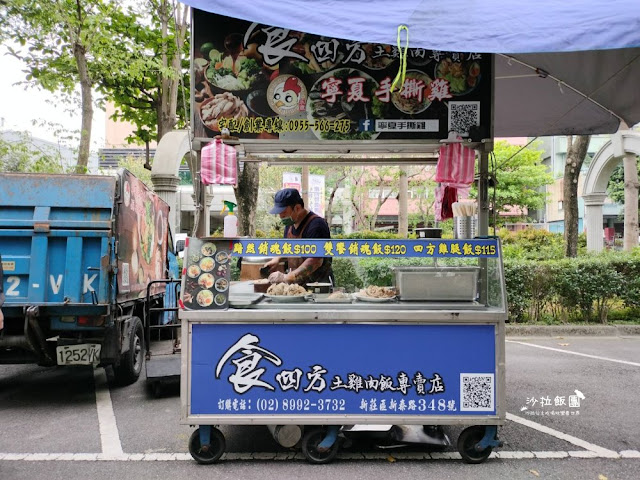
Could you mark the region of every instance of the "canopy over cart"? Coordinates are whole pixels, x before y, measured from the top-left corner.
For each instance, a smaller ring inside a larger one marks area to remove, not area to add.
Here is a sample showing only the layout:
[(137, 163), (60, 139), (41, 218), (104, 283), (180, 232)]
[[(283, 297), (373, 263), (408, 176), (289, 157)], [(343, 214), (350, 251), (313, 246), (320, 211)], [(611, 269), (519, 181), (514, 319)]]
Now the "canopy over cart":
[[(498, 444), (496, 427), (504, 423), (504, 324), (507, 314), (499, 241), (488, 237), (488, 159), (495, 135), (506, 136), (615, 132), (622, 121), (632, 124), (640, 120), (640, 105), (619, 98), (634, 88), (628, 81), (640, 73), (640, 33), (622, 24), (603, 43), (573, 43), (574, 38), (596, 40), (582, 32), (557, 45), (532, 42), (528, 29), (519, 29), (523, 44), (506, 43), (495, 25), (513, 27), (506, 19), (535, 19), (556, 20), (562, 17), (544, 9), (556, 8), (555, 2), (529, 3), (513, 2), (495, 14), (496, 2), (485, 2), (487, 9), (461, 16), (471, 2), (452, 2), (438, 11), (447, 15), (445, 22), (428, 12), (424, 2), (321, 2), (310, 15), (308, 2), (255, 2), (247, 6), (207, 0), (185, 2), (203, 10), (193, 10), (192, 55), (192, 122), (197, 150), (227, 129), (240, 140), (234, 142), (241, 162), (395, 164), (435, 162), (441, 144), (461, 140), (478, 154), (478, 233), (482, 238), (449, 241), (429, 239), (386, 243), (373, 240), (309, 243), (303, 241), (190, 239), (183, 294), (186, 310), (179, 312), (183, 321), (182, 422), (201, 426), (189, 442), (192, 455), (201, 463), (217, 462), (224, 450), (224, 436), (211, 425), (230, 424), (303, 425), (400, 423), (424, 425), (476, 424), (459, 438), (458, 448), (465, 461), (482, 462)], [(416, 258), (416, 268), (396, 271), (399, 298), (380, 303), (353, 299), (347, 303), (291, 302), (240, 299), (229, 282), (229, 268), (219, 268), (236, 256), (404, 256)], [(451, 284), (448, 298), (428, 297), (437, 288), (411, 290), (415, 273), (424, 281), (461, 283), (470, 287), (462, 293)], [(566, 16), (573, 25), (608, 25), (598, 14), (596, 2), (587, 2), (583, 22), (575, 22), (575, 11)], [(408, 51), (393, 45), (398, 25), (407, 24), (412, 40)], [(497, 37), (489, 38), (471, 33), (465, 40), (467, 18)], [(301, 442), (308, 453), (319, 442), (312, 435)], [(406, 62), (406, 72), (398, 77), (401, 91), (390, 88)], [(632, 12), (638, 8), (634, 2), (619, 2), (613, 9), (625, 4)], [(539, 41), (559, 37), (535, 31)], [(518, 53), (538, 50), (564, 52), (553, 54)], [(574, 52), (605, 47), (621, 50)], [(379, 12), (373, 21), (362, 12)], [(435, 262), (429, 268), (419, 263), (427, 259)], [(200, 282), (202, 273), (216, 273)], [(307, 455), (313, 462), (327, 459)]]

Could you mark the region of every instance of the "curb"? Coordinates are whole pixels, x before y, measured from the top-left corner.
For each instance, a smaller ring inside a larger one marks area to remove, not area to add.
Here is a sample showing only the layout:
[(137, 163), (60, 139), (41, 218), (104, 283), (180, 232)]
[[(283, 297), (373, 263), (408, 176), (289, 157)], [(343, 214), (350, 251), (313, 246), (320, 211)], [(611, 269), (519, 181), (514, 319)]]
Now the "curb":
[(508, 325), (506, 327), (506, 336), (619, 336), (640, 335), (640, 325), (543, 325)]

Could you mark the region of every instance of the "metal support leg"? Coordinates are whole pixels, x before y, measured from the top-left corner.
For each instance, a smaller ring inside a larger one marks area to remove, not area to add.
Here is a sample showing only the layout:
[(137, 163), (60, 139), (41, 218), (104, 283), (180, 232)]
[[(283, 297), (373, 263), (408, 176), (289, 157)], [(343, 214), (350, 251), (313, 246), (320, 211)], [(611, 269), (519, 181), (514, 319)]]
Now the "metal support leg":
[(329, 450), (333, 446), (337, 439), (338, 434), (341, 426), (336, 425), (332, 425), (327, 427), (327, 433), (323, 440), (318, 444), (317, 449), (318, 451)]
[(203, 425), (199, 426), (199, 433), (201, 449), (202, 448), (206, 447), (204, 446), (209, 446), (211, 442), (211, 432), (212, 430), (210, 425)]
[(474, 448), (478, 451), (482, 451), (487, 448), (502, 447), (504, 443), (498, 439), (497, 432), (497, 426), (492, 425), (486, 427), (484, 437), (478, 443)]

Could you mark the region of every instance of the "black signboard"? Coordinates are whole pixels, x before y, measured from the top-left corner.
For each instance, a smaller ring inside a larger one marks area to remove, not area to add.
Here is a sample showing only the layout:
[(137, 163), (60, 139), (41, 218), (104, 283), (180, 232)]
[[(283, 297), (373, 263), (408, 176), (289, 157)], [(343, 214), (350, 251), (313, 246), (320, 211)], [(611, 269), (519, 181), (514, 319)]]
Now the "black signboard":
[(184, 260), (184, 265), (181, 301), (185, 309), (228, 309), (229, 299), (232, 241), (228, 239), (212, 238), (189, 238)]
[(408, 49), (407, 68), (402, 90), (389, 91), (401, 65), (398, 46), (362, 43), (313, 35), (227, 17), (194, 9), (193, 16), (192, 96), (194, 103), (192, 114), (196, 137), (213, 137), (226, 127), (232, 135), (245, 138), (299, 142), (307, 140), (344, 140), (435, 139), (447, 138), (449, 131), (455, 131), (464, 137), (479, 140), (490, 135), (492, 66), (490, 54), (431, 51), (423, 49)]

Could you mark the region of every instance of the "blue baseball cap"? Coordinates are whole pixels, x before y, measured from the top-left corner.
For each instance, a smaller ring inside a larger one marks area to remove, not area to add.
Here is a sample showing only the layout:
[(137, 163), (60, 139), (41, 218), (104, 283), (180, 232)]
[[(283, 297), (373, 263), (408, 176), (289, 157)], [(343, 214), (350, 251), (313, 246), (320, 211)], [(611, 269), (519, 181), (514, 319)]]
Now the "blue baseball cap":
[(293, 188), (287, 188), (279, 190), (275, 195), (274, 200), (274, 207), (268, 213), (274, 214), (278, 214), (284, 211), (287, 207), (291, 206), (295, 206), (297, 204), (303, 204), (303, 201), (298, 190)]

